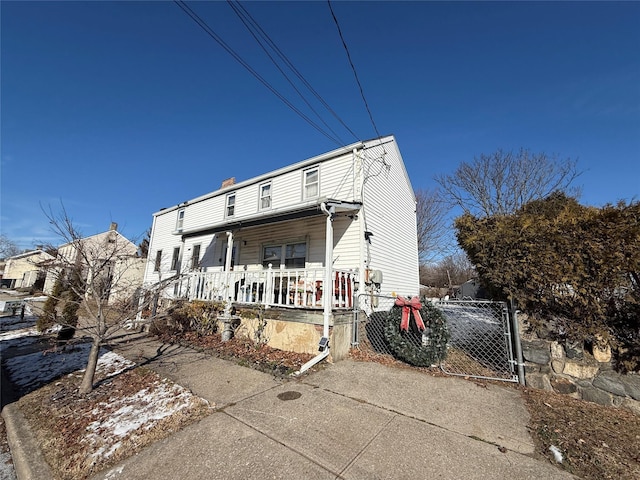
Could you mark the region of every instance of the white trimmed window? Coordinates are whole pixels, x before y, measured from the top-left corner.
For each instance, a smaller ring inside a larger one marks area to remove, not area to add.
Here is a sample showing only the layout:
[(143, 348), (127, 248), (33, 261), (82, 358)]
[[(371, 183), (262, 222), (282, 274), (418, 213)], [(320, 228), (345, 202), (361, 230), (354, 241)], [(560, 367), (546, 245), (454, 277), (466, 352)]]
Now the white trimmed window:
[(198, 244), (193, 246), (193, 248), (191, 260), (191, 269), (194, 270), (200, 267), (200, 249), (201, 245), (199, 244)]
[(162, 256), (162, 250), (158, 250), (156, 254), (154, 265), (154, 271), (156, 272), (160, 271)]
[(175, 271), (179, 270), (180, 265), (180, 247), (175, 247), (173, 251), (172, 259), (171, 264), (171, 271)]
[(285, 245), (285, 268), (304, 268), (306, 263), (306, 243), (298, 243), (292, 244)]
[(277, 245), (263, 246), (263, 258), (262, 265), (267, 268), (270, 263), (273, 268), (304, 268), (306, 264), (306, 257), (307, 245), (304, 243), (293, 243)]
[(271, 183), (267, 183), (260, 185), (260, 201), (259, 199), (260, 210), (263, 210), (271, 208)]
[(319, 168), (315, 167), (304, 171), (303, 186), (303, 191), (304, 199), (309, 199), (317, 197), (319, 194)]
[(176, 231), (181, 232), (183, 228), (184, 217), (185, 213), (185, 209), (179, 209), (177, 215)]
[(235, 193), (227, 195), (226, 200), (226, 217), (233, 217), (235, 213), (235, 208), (236, 194)]

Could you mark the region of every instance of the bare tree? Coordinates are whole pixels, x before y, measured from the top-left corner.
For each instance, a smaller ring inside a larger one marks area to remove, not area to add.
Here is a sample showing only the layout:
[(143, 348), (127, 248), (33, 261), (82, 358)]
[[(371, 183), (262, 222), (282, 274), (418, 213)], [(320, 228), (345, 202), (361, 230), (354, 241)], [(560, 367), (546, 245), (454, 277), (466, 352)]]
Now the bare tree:
[(448, 208), (441, 198), (437, 190), (430, 190), (420, 189), (416, 191), (416, 214), (419, 258), (422, 263), (429, 261), (442, 252), (448, 238), (447, 217)]
[(551, 156), (544, 153), (533, 153), (526, 149), (520, 149), (517, 153), (499, 150), (489, 155), (482, 154), (471, 162), (462, 162), (453, 174), (447, 175), (442, 174), (435, 178), (442, 188), (444, 196), (451, 205), (460, 207), (467, 213), (482, 217), (511, 214), (531, 200), (544, 198), (556, 191), (561, 191), (570, 196), (579, 196), (579, 188), (571, 187), (572, 182), (581, 174), (576, 168), (577, 160), (571, 159), (562, 160), (555, 156)]
[[(87, 393), (92, 390), (100, 349), (112, 336), (136, 316), (139, 309), (144, 307), (138, 300), (140, 292), (141, 278), (141, 268), (145, 261), (137, 255), (137, 247), (125, 238), (114, 229), (94, 236), (83, 237), (74, 225), (63, 206), (60, 214), (54, 214), (50, 209), (45, 213), (51, 225), (52, 230), (63, 242), (55, 259), (49, 262), (46, 266), (55, 283), (65, 286), (54, 290), (53, 295), (58, 294), (64, 290), (67, 294), (62, 299), (66, 309), (78, 311), (80, 319), (78, 325), (92, 340), (87, 366), (79, 389), (80, 393)], [(68, 322), (64, 313), (55, 320), (64, 326)]]
[(459, 250), (455, 253), (447, 256), (440, 259), (436, 262), (422, 265), (420, 270), (421, 278), (421, 284), (433, 287), (441, 288), (445, 287), (449, 288), (460, 285), (476, 275), (475, 269), (464, 251)]
[(17, 255), (21, 252), (19, 246), (13, 241), (3, 234), (0, 234), (0, 259), (3, 259)]
[(143, 258), (148, 258), (150, 241), (151, 233), (151, 227), (146, 230), (142, 239), (138, 245), (138, 251), (139, 255)]

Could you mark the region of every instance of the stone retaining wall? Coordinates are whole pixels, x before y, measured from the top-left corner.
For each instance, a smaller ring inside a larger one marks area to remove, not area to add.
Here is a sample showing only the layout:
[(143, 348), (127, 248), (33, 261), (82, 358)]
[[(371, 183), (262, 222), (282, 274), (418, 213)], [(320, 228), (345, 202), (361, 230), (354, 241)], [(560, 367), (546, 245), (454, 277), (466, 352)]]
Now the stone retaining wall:
[(542, 340), (537, 338), (523, 338), (521, 342), (525, 364), (525, 380), (527, 386), (548, 390), (604, 405), (623, 406), (640, 415), (640, 375), (632, 374), (623, 375), (615, 372), (611, 363), (611, 349), (599, 349), (595, 347), (589, 351), (581, 345)]

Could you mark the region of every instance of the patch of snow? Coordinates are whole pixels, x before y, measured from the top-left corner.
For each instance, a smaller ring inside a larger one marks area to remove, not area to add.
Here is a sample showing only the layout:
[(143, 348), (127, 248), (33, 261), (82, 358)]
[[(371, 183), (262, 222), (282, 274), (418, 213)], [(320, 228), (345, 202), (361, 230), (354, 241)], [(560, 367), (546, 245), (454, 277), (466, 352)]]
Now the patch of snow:
[(115, 399), (109, 402), (102, 402), (95, 407), (92, 414), (102, 419), (93, 422), (86, 427), (87, 435), (80, 440), (99, 447), (91, 456), (106, 458), (112, 455), (120, 445), (121, 439), (135, 437), (135, 432), (140, 429), (149, 430), (155, 426), (158, 422), (191, 405), (196, 397), (187, 390), (179, 385), (164, 381), (154, 383), (151, 387), (139, 391), (132, 395)]
[(136, 365), (135, 363), (128, 360), (120, 355), (110, 351), (100, 355), (97, 366), (97, 372), (103, 374), (108, 377), (114, 376)]
[(563, 460), (563, 456), (560, 450), (554, 445), (550, 445), (549, 449), (553, 454), (556, 462), (561, 464)]
[(2, 289), (1, 291), (0, 289), (0, 293), (12, 296), (21, 296), (24, 294), (21, 292), (19, 292), (15, 290), (10, 290)]
[(26, 302), (31, 301), (46, 301), (48, 298), (48, 296), (44, 295), (40, 296), (34, 297), (29, 297), (22, 299)]
[[(111, 457), (121, 448), (125, 440), (134, 439), (140, 434), (151, 429), (164, 419), (201, 401), (203, 401), (181, 386), (164, 379), (154, 382), (146, 388), (125, 397), (113, 397), (107, 402), (98, 403), (92, 412), (92, 416), (98, 419), (87, 426), (85, 433), (80, 441), (91, 446), (90, 459), (95, 462)], [(24, 389), (33, 390), (65, 374), (76, 375), (85, 369), (91, 344), (83, 343), (59, 352), (38, 352), (6, 359), (5, 364), (7, 373), (13, 383)], [(106, 376), (114, 376), (136, 364), (113, 352), (103, 350), (100, 354), (96, 372)], [(11, 342), (25, 341), (30, 337), (18, 337)], [(119, 475), (121, 471), (113, 470), (113, 475)]]
[(110, 470), (107, 474), (106, 473), (105, 480), (110, 480), (116, 478), (120, 475), (121, 475), (124, 469), (124, 466), (120, 466)]
[(40, 334), (34, 326), (30, 328), (25, 328), (17, 330), (10, 330), (6, 332), (0, 332), (0, 342), (8, 340), (11, 340), (24, 337), (33, 336), (39, 336)]

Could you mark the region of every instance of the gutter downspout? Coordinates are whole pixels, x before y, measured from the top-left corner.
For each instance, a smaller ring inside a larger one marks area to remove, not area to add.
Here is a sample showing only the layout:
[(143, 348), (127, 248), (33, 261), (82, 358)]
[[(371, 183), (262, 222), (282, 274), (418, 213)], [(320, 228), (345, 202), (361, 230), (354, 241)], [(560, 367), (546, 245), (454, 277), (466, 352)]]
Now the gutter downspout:
[[(325, 255), (325, 274), (323, 292), (323, 336), (320, 342), (321, 353), (306, 363), (297, 371), (292, 375), (297, 376), (321, 361), (328, 356), (330, 352), (329, 337), (329, 326), (332, 310), (332, 290), (333, 280), (332, 276), (333, 254), (333, 228), (332, 223), (335, 210), (335, 206), (327, 207), (326, 202), (321, 202), (320, 209), (327, 215), (326, 224)], [(323, 349), (323, 344), (327, 345)]]
[(517, 366), (518, 372), (518, 380), (521, 385), (526, 385), (523, 355), (520, 336), (519, 325), (517, 315), (517, 311), (513, 297), (510, 300), (510, 305), (512, 324), (512, 331), (514, 338), (513, 342), (515, 345)]

